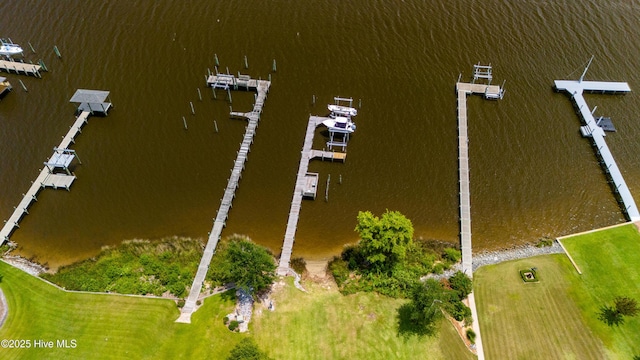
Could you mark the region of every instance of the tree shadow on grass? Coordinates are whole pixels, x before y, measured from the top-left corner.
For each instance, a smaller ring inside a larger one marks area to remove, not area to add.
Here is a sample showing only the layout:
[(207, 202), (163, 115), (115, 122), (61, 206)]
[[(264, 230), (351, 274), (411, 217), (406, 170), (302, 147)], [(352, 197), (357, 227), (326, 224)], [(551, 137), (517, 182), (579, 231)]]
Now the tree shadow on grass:
[(397, 335), (407, 340), (409, 338), (415, 336), (417, 337), (432, 336), (437, 333), (436, 322), (427, 323), (418, 321), (412, 317), (414, 309), (410, 302), (399, 307), (396, 318), (397, 322)]

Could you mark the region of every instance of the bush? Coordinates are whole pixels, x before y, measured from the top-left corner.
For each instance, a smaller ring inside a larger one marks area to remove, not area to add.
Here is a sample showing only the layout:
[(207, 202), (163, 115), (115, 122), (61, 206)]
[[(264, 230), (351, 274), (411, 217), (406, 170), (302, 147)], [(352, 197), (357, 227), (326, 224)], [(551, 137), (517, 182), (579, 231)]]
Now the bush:
[(239, 326), (239, 322), (235, 320), (233, 320), (229, 322), (228, 329), (232, 331), (236, 331), (236, 330)]
[(179, 299), (177, 302), (177, 307), (179, 308), (183, 308), (185, 305), (185, 300), (183, 299)]
[(540, 248), (545, 247), (549, 247), (553, 245), (553, 243), (554, 239), (545, 236), (539, 239), (537, 245), (536, 243), (536, 247)]
[(438, 263), (434, 265), (432, 271), (435, 274), (442, 274), (444, 271), (445, 265), (441, 263)]
[(472, 292), (473, 288), (472, 281), (467, 275), (460, 271), (457, 271), (454, 275), (449, 278), (449, 283), (452, 290), (457, 294), (458, 300), (462, 300), (468, 296)]
[(466, 331), (466, 335), (468, 339), (471, 343), (475, 343), (476, 335), (476, 333), (472, 330), (474, 329), (469, 329)]
[(446, 306), (448, 307), (448, 311), (452, 317), (458, 321), (462, 321), (471, 316), (471, 309), (465, 305), (465, 304), (460, 301), (455, 301)]
[(229, 322), (229, 317), (227, 316), (226, 315), (223, 319), (223, 324), (226, 326)]
[(244, 338), (232, 349), (227, 359), (230, 360), (268, 360), (270, 359), (265, 352), (260, 350), (255, 342), (252, 338)]
[(300, 275), (302, 275), (307, 271), (306, 266), (306, 261), (301, 257), (297, 257), (290, 260), (290, 266), (294, 271)]
[(343, 285), (347, 280), (349, 276), (349, 270), (348, 266), (346, 262), (340, 258), (336, 256), (328, 264), (328, 268), (334, 279), (339, 287)]
[(454, 248), (448, 247), (449, 248), (445, 248), (443, 253), (442, 256), (443, 259), (452, 263), (456, 263), (460, 260), (462, 256), (461, 251)]
[(196, 303), (197, 306), (200, 306), (202, 304), (201, 300), (197, 300)]

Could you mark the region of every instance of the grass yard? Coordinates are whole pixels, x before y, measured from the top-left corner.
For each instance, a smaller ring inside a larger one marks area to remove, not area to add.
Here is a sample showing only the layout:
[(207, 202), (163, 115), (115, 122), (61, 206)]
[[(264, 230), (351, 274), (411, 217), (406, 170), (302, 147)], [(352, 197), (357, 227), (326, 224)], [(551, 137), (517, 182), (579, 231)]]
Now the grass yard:
[(585, 320), (591, 329), (604, 343), (608, 350), (608, 357), (630, 359), (634, 356), (640, 355), (640, 315), (632, 318), (625, 317), (625, 323), (618, 327), (610, 327), (597, 319), (598, 314), (601, 306), (606, 305), (611, 306), (615, 297), (620, 296), (632, 297), (640, 303), (640, 234), (635, 225), (627, 225), (567, 238), (561, 241), (582, 272), (581, 276), (571, 276), (572, 294)]
[(259, 346), (275, 359), (467, 359), (475, 358), (466, 348), (451, 324), (443, 320), (441, 324), (439, 336), (422, 338), (412, 337), (407, 338), (399, 337), (397, 333), (397, 307), (406, 302), (371, 293), (362, 293), (346, 296), (340, 295), (333, 285), (333, 290), (327, 290), (316, 284), (306, 283), (308, 293), (302, 293), (289, 284), (276, 294), (276, 312), (264, 311), (259, 315), (255, 314), (250, 328)]
[[(70, 293), (64, 292), (0, 261), (0, 272), (4, 277), (0, 286), (3, 290), (9, 306), (9, 314), (4, 325), (0, 330), (0, 339), (19, 339), (31, 341), (31, 349), (16, 349), (0, 348), (0, 359), (105, 359), (212, 358), (225, 358), (242, 336), (230, 332), (222, 326), (222, 317), (233, 309), (233, 300), (219, 296), (209, 298), (202, 307), (192, 318), (192, 325), (173, 323), (179, 313), (174, 301), (134, 297)], [(76, 348), (57, 348), (55, 341), (76, 339)], [(54, 342), (54, 349), (33, 348), (36, 339)]]
[[(291, 279), (287, 279), (287, 284), (276, 296), (276, 312), (264, 311), (261, 316), (256, 312), (250, 328), (250, 335), (230, 333), (222, 324), (222, 318), (234, 308), (233, 296), (221, 295), (208, 298), (203, 305), (192, 317), (192, 324), (178, 324), (174, 322), (179, 313), (173, 301), (157, 299), (111, 295), (82, 294), (64, 292), (0, 261), (0, 272), (4, 277), (0, 285), (7, 299), (10, 314), (0, 330), (0, 339), (14, 339), (31, 340), (31, 349), (0, 348), (0, 359), (162, 359), (191, 358), (225, 359), (231, 350), (244, 336), (253, 336), (259, 346), (275, 359), (414, 359), (474, 359), (448, 322), (442, 321), (440, 336), (432, 338), (402, 338), (397, 335), (396, 319), (397, 309), (403, 302), (374, 294), (362, 294), (343, 296), (335, 290), (322, 289), (319, 285), (309, 284), (310, 293), (303, 293), (291, 286)], [(33, 348), (37, 339), (55, 342), (53, 349)], [(56, 340), (75, 340), (77, 347), (65, 349), (57, 346)]]
[[(588, 327), (580, 309), (575, 303), (572, 289), (579, 280), (579, 276), (565, 255), (547, 255), (482, 267), (474, 275), (474, 288), (485, 355), (487, 359), (601, 359), (606, 357), (604, 344)], [(518, 271), (536, 266), (540, 283), (524, 283)]]

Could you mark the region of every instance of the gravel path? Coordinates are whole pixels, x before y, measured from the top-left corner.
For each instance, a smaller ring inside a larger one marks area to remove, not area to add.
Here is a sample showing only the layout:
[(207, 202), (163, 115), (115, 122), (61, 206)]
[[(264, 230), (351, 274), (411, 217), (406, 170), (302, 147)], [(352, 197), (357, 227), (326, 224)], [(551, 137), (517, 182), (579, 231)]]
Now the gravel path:
[(243, 316), (244, 321), (239, 324), (239, 332), (244, 332), (248, 331), (248, 324), (251, 319), (254, 300), (251, 296), (241, 289), (236, 289), (237, 303), (237, 313)]

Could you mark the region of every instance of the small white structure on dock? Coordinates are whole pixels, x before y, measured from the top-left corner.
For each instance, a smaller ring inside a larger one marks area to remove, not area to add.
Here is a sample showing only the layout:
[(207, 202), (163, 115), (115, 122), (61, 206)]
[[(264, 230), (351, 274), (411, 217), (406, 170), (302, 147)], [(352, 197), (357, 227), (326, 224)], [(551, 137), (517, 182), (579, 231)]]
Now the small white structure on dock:
[(78, 112), (82, 112), (86, 111), (92, 114), (97, 113), (107, 115), (108, 112), (112, 105), (109, 98), (109, 91), (96, 90), (78, 89), (69, 101), (73, 103), (79, 103)]
[(605, 131), (594, 117), (583, 96), (583, 92), (589, 92), (605, 94), (623, 94), (631, 91), (629, 85), (625, 82), (583, 81), (583, 79), (593, 58), (592, 57), (579, 80), (555, 80), (555, 89), (559, 91), (566, 91), (571, 97), (584, 125), (580, 128), (581, 134), (585, 137), (592, 138), (598, 156), (601, 158), (604, 169), (611, 179), (614, 192), (618, 194), (623, 205), (623, 211), (630, 221), (636, 221), (640, 220), (640, 213), (634, 200), (609, 148), (604, 138), (606, 136)]
[(4, 95), (12, 90), (12, 87), (9, 81), (7, 81), (6, 77), (0, 77), (0, 98), (4, 96)]

